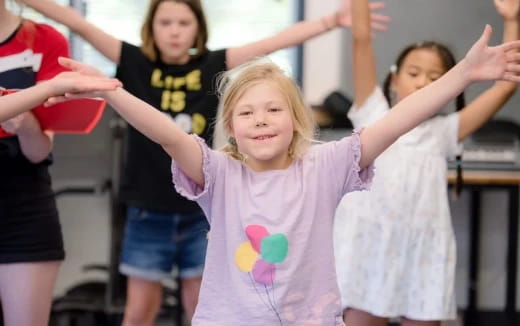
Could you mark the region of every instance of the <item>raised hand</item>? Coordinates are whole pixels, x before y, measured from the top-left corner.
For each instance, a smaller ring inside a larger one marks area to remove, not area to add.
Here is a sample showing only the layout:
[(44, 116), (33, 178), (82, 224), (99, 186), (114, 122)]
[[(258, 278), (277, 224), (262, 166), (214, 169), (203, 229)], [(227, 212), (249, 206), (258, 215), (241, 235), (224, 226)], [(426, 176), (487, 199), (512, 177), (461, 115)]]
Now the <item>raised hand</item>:
[(470, 81), (501, 80), (516, 82), (520, 82), (520, 76), (517, 75), (520, 71), (520, 53), (516, 52), (520, 49), (520, 41), (515, 41), (506, 43), (493, 47), (488, 46), (492, 33), (492, 28), (487, 24), (484, 31), (480, 38), (467, 53), (465, 59), (465, 71)]
[(89, 65), (71, 59), (59, 57), (59, 64), (73, 71), (61, 73), (54, 78), (47, 82), (52, 86), (52, 96), (46, 101), (45, 105), (52, 105), (72, 98), (87, 97), (95, 97), (100, 96), (100, 92), (114, 90), (122, 85), (120, 81), (116, 79), (106, 77), (97, 69)]
[[(373, 30), (382, 31), (387, 31), (387, 23), (389, 23), (391, 19), (385, 15), (379, 14), (376, 12), (386, 7), (384, 2), (373, 2), (369, 4), (371, 12), (371, 26)], [(342, 5), (337, 14), (337, 21), (339, 26), (346, 27), (351, 27), (352, 25), (351, 4), (351, 0), (344, 0)]]
[(59, 64), (64, 67), (69, 69), (72, 71), (80, 73), (83, 75), (89, 76), (102, 77), (102, 78), (107, 79), (107, 78), (101, 71), (96, 68), (92, 66), (72, 59), (63, 57), (59, 57), (58, 60)]
[(504, 20), (516, 20), (519, 18), (520, 8), (520, 0), (494, 0), (494, 4), (498, 13), (502, 16)]

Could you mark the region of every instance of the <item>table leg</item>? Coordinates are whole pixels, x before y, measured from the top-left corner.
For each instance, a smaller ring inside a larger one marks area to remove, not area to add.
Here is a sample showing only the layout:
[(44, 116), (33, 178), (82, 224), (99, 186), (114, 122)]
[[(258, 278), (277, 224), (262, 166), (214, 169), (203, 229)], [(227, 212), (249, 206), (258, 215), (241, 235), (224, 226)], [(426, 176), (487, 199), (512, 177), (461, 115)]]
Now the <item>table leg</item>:
[(470, 219), (469, 248), (469, 272), (467, 300), (468, 300), (467, 309), (465, 314), (464, 323), (467, 326), (474, 326), (476, 321), (476, 316), (478, 296), (478, 278), (479, 260), (480, 222), (481, 218), (480, 214), (481, 198), (481, 192), (477, 189), (471, 189), (470, 194)]
[(509, 317), (514, 318), (516, 317), (516, 304), (517, 274), (518, 268), (517, 264), (518, 250), (518, 230), (519, 222), (518, 218), (519, 210), (519, 186), (512, 186), (509, 190), (509, 211), (508, 232), (509, 230), (508, 238), (507, 261), (506, 290), (506, 305), (505, 309), (509, 320)]

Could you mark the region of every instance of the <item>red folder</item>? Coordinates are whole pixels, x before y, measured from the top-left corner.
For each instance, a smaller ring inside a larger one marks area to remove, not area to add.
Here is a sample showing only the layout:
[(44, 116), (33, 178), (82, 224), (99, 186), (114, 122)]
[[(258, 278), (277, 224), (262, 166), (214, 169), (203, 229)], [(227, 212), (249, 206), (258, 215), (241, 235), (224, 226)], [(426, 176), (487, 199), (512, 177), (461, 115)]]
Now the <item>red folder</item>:
[[(35, 107), (32, 111), (39, 122), (42, 129), (58, 133), (77, 134), (85, 134), (91, 132), (100, 119), (107, 102), (101, 99), (84, 98), (82, 99), (74, 99), (47, 107), (42, 105)], [(12, 136), (12, 134), (6, 132), (0, 127), (0, 137)], [(1, 95), (9, 94), (15, 92), (15, 90), (1, 90)]]

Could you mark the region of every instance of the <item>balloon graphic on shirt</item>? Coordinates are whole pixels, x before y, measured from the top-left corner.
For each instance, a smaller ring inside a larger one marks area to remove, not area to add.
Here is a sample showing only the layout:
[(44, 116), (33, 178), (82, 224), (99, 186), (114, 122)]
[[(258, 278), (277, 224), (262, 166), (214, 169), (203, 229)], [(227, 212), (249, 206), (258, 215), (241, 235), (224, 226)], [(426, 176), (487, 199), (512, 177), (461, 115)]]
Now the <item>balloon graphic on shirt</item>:
[(267, 262), (261, 259), (258, 259), (254, 265), (253, 270), (253, 277), (256, 282), (265, 285), (270, 285), (273, 283), (275, 276), (275, 268), (274, 264), (267, 263)]
[(260, 253), (260, 246), (263, 238), (269, 235), (269, 233), (263, 226), (257, 225), (249, 225), (248, 227), (247, 225), (245, 232), (251, 243), (256, 252)]
[(241, 271), (248, 272), (252, 272), (253, 279), (258, 283), (264, 285), (271, 285), (274, 281), (276, 269), (275, 264), (283, 262), (287, 256), (288, 250), (288, 241), (286, 236), (282, 234), (276, 234), (270, 235), (268, 231), (263, 226), (257, 225), (250, 225), (246, 227), (245, 233), (250, 241), (242, 243), (237, 249), (235, 253), (235, 260), (238, 267)]
[(269, 236), (264, 237), (261, 243), (261, 251), (262, 258), (266, 261), (270, 263), (279, 263), (283, 261), (287, 255), (288, 249), (288, 241), (284, 234), (274, 234)]
[(251, 272), (255, 263), (257, 259), (258, 254), (252, 247), (250, 242), (243, 242), (238, 248), (235, 253), (235, 261), (239, 269), (244, 272)]

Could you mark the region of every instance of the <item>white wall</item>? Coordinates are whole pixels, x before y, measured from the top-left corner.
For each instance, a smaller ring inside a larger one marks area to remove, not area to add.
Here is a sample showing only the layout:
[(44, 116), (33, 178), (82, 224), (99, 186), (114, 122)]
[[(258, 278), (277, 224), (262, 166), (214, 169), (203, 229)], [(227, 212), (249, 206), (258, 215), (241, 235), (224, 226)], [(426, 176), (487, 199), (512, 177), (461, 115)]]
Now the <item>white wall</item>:
[[(338, 88), (341, 83), (342, 77), (342, 69), (344, 66), (342, 63), (342, 45), (345, 32), (337, 29), (309, 41), (305, 43), (304, 49), (303, 88), (304, 94), (307, 102), (311, 104), (317, 104), (322, 103), (324, 97)], [(338, 0), (306, 0), (305, 5), (305, 15), (306, 19), (317, 19), (336, 10), (338, 6)]]

